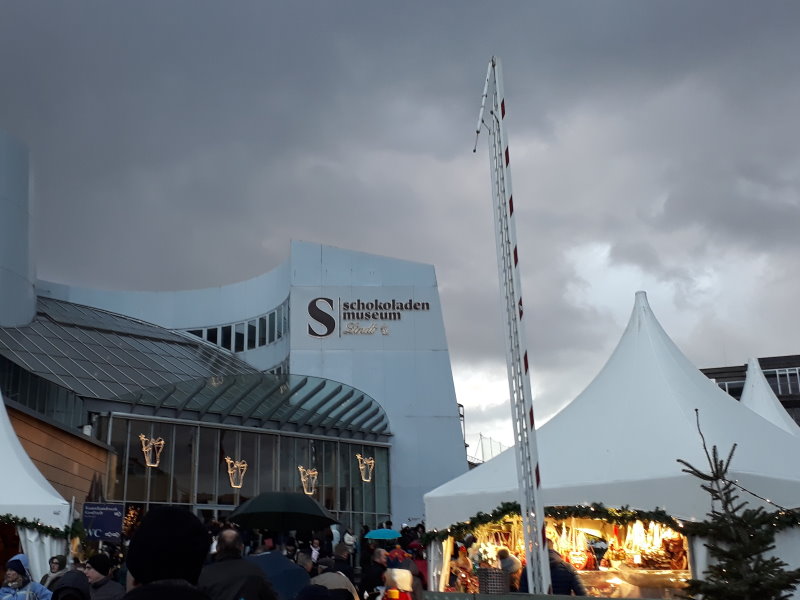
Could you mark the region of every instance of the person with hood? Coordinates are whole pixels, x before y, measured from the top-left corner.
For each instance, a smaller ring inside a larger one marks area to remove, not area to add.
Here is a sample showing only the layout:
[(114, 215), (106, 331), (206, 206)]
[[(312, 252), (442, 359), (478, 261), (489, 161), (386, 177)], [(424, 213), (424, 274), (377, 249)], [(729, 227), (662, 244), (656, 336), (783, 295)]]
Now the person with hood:
[(52, 600), (90, 600), (90, 584), (88, 578), (82, 571), (76, 570), (69, 570), (55, 584), (52, 595)]
[(6, 574), (2, 587), (0, 587), (0, 600), (51, 600), (52, 592), (43, 585), (37, 582), (31, 580), (28, 557), (24, 554), (16, 554), (6, 564)]
[(52, 591), (59, 578), (67, 572), (66, 563), (66, 556), (62, 555), (54, 555), (49, 560), (50, 571), (41, 578), (40, 583)]
[(86, 567), (84, 572), (90, 583), (90, 588), (91, 600), (119, 600), (125, 595), (125, 588), (116, 581), (108, 577), (112, 566), (111, 560), (107, 555), (100, 553), (92, 556), (87, 560)]
[(132, 538), (127, 553), (127, 592), (123, 600), (208, 600), (208, 596), (196, 587), (211, 541), (206, 529), (196, 516), (187, 510), (173, 506), (157, 506), (147, 513)]

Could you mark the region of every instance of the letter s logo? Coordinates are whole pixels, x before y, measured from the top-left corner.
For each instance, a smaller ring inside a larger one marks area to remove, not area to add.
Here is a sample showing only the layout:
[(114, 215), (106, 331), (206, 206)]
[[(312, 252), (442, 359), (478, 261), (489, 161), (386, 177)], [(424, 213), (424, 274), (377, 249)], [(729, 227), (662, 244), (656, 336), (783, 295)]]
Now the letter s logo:
[(329, 336), (333, 333), (336, 327), (336, 322), (333, 316), (318, 305), (321, 303), (325, 304), (332, 312), (334, 307), (332, 298), (319, 297), (311, 300), (308, 305), (308, 313), (311, 319), (324, 327), (324, 332), (319, 333), (312, 328), (312, 324), (308, 322), (307, 330), (309, 335), (320, 338)]

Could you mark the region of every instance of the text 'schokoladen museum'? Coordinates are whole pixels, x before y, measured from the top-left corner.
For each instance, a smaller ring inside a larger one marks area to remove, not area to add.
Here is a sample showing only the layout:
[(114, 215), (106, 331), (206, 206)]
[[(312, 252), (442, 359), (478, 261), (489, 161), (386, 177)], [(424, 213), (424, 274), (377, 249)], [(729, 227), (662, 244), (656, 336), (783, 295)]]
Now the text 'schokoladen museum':
[(386, 518), (414, 522), (423, 519), (423, 494), (468, 469), (435, 275), (433, 266), (294, 241), (288, 259), (273, 271), (240, 283), (207, 289), (167, 292), (103, 291), (38, 280), (33, 255), (29, 154), (25, 146), (0, 131), (0, 388), (18, 437), (36, 465), (63, 496), (80, 504), (90, 495), (145, 508), (158, 503), (184, 504), (204, 518), (223, 516), (242, 501), (264, 490), (304, 491), (301, 470), (306, 474), (306, 487), (347, 526), (373, 526)]

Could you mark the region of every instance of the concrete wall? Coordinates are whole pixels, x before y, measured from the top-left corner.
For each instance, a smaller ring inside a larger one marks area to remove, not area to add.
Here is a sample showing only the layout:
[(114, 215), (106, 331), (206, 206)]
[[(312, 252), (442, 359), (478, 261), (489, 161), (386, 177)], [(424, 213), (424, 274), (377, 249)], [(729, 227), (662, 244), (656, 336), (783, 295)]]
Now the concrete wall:
[(11, 327), (28, 324), (35, 315), (35, 265), (32, 253), (32, 208), (30, 200), (30, 174), (28, 150), (23, 144), (0, 130), (0, 326)]

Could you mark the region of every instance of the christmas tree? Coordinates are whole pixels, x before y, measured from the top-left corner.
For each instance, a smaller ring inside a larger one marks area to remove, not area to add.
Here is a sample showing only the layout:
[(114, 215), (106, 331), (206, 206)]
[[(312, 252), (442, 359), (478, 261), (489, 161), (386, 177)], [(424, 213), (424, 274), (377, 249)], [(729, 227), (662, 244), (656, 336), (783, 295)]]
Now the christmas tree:
[(770, 513), (761, 508), (747, 508), (747, 502), (740, 500), (737, 492), (741, 487), (726, 477), (736, 448), (734, 444), (725, 460), (720, 459), (716, 446), (709, 452), (701, 430), (703, 447), (709, 466), (709, 471), (705, 472), (682, 460), (677, 461), (687, 467), (682, 470), (702, 480), (701, 487), (712, 496), (712, 509), (705, 522), (687, 524), (687, 533), (704, 538), (709, 554), (709, 565), (703, 573), (705, 579), (690, 579), (686, 591), (689, 599), (700, 595), (704, 600), (787, 600), (800, 580), (800, 570), (786, 570), (787, 564), (769, 553), (775, 549), (775, 534), (778, 528), (797, 523), (796, 517), (792, 518), (784, 511)]

